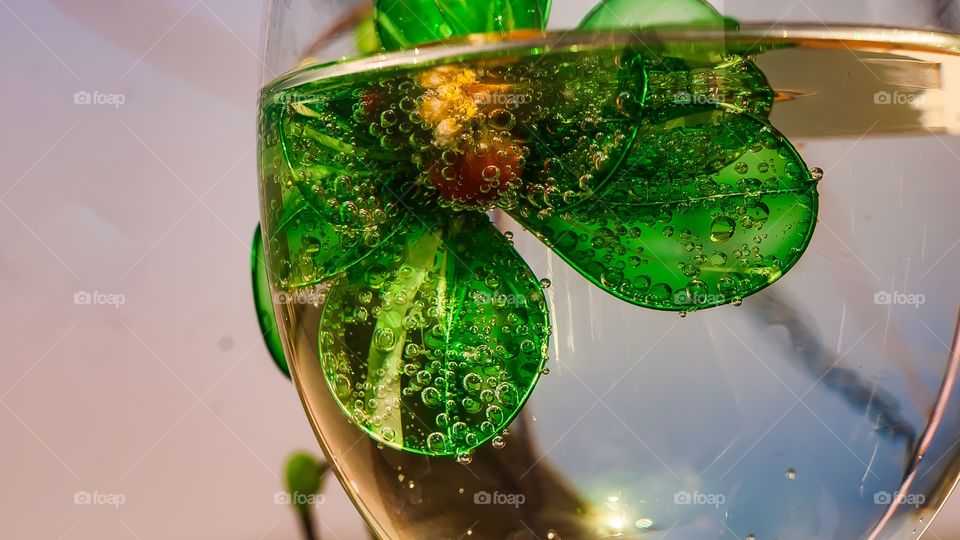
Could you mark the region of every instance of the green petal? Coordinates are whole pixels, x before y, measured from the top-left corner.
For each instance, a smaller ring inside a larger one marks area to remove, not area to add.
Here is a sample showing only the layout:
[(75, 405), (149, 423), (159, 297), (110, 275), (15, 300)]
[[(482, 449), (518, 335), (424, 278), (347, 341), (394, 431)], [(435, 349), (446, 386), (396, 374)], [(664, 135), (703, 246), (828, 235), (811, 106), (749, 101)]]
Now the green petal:
[(449, 215), (429, 225), (418, 222), (405, 234), (353, 268), (333, 284), (322, 313), (319, 336), (320, 359), (330, 391), (352, 421), (384, 445), (426, 455), (461, 455), (496, 437), (519, 412), (538, 379), (545, 362), (550, 329), (546, 304), (539, 282), (503, 235), (494, 228), (485, 214)]
[[(593, 31), (628, 29), (635, 32), (639, 31), (648, 32), (671, 29), (680, 31), (701, 30), (735, 30), (740, 26), (737, 21), (723, 16), (710, 4), (704, 0), (604, 0), (588, 13), (578, 28)], [(719, 63), (725, 58), (723, 40), (699, 41), (687, 39), (679, 41), (661, 41), (646, 39), (643, 48), (660, 56), (685, 59), (692, 61)]]
[(366, 102), (364, 96), (347, 89), (329, 88), (321, 95), (307, 88), (282, 94), (283, 102), (263, 105), (260, 130), (261, 150), (262, 201), (269, 201), (263, 211), (263, 227), (269, 241), (271, 268), (281, 289), (315, 284), (336, 275), (365, 257), (396, 230), (404, 218), (402, 195), (414, 167), (397, 152), (386, 151), (387, 137), (380, 139), (368, 134), (359, 134), (353, 117)]
[[(815, 180), (792, 145), (765, 121), (752, 115), (724, 112), (700, 117), (700, 126), (688, 115), (680, 122), (648, 125), (638, 139), (638, 148), (621, 174), (601, 194), (570, 209), (551, 213), (516, 210), (513, 214), (587, 278), (611, 294), (635, 304), (660, 310), (691, 311), (738, 301), (767, 287), (796, 264), (810, 241), (816, 221), (818, 199)], [(719, 157), (737, 155), (733, 161), (712, 174), (700, 175), (713, 169), (713, 163), (690, 154), (697, 148), (677, 146), (687, 135), (696, 136), (712, 133), (714, 144), (702, 148)], [(686, 165), (698, 174), (687, 174)]]
[(261, 230), (258, 225), (254, 235), (251, 258), (254, 300), (260, 327), (264, 341), (274, 361), (280, 370), (289, 378), (290, 374), (289, 369), (284, 353), (274, 310), (272, 292), (270, 288), (266, 265), (263, 250)]
[[(747, 59), (729, 55), (723, 64), (695, 67), (684, 59), (656, 57), (648, 50), (601, 52), (574, 63), (563, 57), (548, 57), (537, 64), (538, 75), (519, 76), (533, 82), (522, 90), (533, 96), (551, 96), (551, 107), (539, 108), (540, 115), (520, 121), (511, 133), (527, 143), (526, 165), (528, 169), (518, 203), (539, 210), (568, 208), (601, 192), (612, 179), (624, 176), (624, 167), (646, 167), (651, 173), (669, 177), (713, 174), (734, 161), (749, 147), (743, 144), (757, 130), (754, 123), (725, 121), (744, 111), (766, 118), (772, 108), (774, 93), (762, 71)], [(566, 81), (562, 92), (556, 91), (556, 80)]]
[(635, 146), (630, 151), (625, 165), (618, 173), (620, 188), (631, 190), (637, 198), (656, 197), (656, 191), (690, 183), (694, 179), (714, 175), (729, 167), (756, 145), (761, 132), (770, 124), (764, 120), (729, 108), (708, 105), (668, 105), (649, 112), (640, 124)]
[(714, 7), (704, 0), (604, 0), (594, 7), (581, 22), (579, 28), (591, 30), (626, 28), (638, 30), (661, 26), (683, 26), (687, 28), (723, 28), (732, 23), (718, 13)]
[(717, 107), (733, 112), (748, 112), (765, 118), (769, 117), (775, 97), (775, 93), (763, 72), (746, 57), (726, 53), (723, 63), (706, 65), (683, 57), (661, 57), (647, 66), (648, 90), (644, 106), (650, 109), (666, 107), (676, 110), (670, 114), (676, 117), (689, 113), (683, 108), (676, 109), (678, 105), (688, 105), (701, 108), (705, 106)]
[[(527, 94), (535, 105), (549, 99), (550, 107), (536, 106), (530, 118), (521, 118), (512, 132), (518, 138), (525, 141), (530, 154), (525, 159), (529, 170), (521, 194), (522, 204), (539, 209), (568, 207), (591, 196), (607, 182), (612, 172), (621, 166), (636, 138), (646, 92), (648, 60), (639, 54), (616, 50), (572, 57), (561, 54), (545, 56), (530, 73), (520, 72), (517, 77), (530, 83), (520, 91)], [(561, 89), (557, 87), (558, 81), (563, 81)]]
[(428, 42), (437, 41), (454, 36), (464, 36), (472, 33), (507, 32), (520, 29), (542, 30), (546, 26), (550, 4), (550, 0), (375, 0), (375, 18), (380, 39), (388, 50), (397, 50)]

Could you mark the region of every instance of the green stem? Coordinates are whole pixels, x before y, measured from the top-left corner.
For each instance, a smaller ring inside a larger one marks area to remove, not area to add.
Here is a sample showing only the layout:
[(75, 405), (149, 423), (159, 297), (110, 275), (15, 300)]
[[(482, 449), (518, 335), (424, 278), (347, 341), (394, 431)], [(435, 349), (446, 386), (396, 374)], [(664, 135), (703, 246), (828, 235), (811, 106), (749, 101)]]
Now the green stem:
[(312, 506), (308, 506), (297, 513), (301, 517), (300, 521), (304, 536), (306, 540), (321, 540), (321, 536), (315, 527), (315, 519)]

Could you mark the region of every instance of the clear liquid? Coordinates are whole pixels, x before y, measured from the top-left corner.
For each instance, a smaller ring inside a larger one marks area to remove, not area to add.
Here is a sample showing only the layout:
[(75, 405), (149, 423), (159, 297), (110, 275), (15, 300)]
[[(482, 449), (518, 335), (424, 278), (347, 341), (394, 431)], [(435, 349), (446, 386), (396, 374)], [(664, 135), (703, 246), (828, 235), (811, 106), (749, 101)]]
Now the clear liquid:
[[(329, 393), (317, 355), (320, 304), (307, 302), (278, 304), (290, 363), (310, 419), (343, 484), (373, 528), (385, 539), (482, 539), (713, 538), (798, 539), (911, 538), (923, 531), (953, 486), (958, 464), (953, 444), (960, 432), (952, 378), (950, 342), (960, 298), (951, 276), (960, 258), (948, 250), (960, 222), (952, 203), (956, 196), (953, 161), (940, 154), (960, 151), (953, 108), (960, 100), (955, 81), (958, 57), (917, 48), (898, 50), (855, 42), (799, 40), (756, 57), (778, 95), (771, 122), (795, 142), (806, 161), (827, 171), (821, 189), (821, 224), (806, 255), (783, 281), (737, 306), (717, 308), (685, 317), (635, 307), (602, 293), (511, 220), (499, 216), (500, 229), (514, 231), (517, 248), (537, 275), (553, 282), (547, 292), (553, 324), (549, 369), (502, 443), (480, 447), (468, 462), (413, 455), (382, 447), (352, 424)], [(295, 290), (300, 298), (317, 298), (315, 284)]]

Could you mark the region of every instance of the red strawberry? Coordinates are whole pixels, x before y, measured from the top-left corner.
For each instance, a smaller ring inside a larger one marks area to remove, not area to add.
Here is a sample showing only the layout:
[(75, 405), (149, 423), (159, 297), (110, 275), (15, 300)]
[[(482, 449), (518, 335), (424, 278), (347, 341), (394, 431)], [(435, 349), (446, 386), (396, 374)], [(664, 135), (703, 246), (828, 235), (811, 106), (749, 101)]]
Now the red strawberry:
[(480, 141), (462, 153), (456, 153), (446, 159), (439, 159), (429, 168), (428, 177), (442, 197), (455, 203), (468, 206), (483, 207), (491, 206), (503, 192), (510, 188), (521, 174), (521, 150), (510, 140), (498, 135), (485, 135)]
[(361, 96), (360, 102), (363, 118), (368, 122), (378, 122), (384, 100), (384, 96), (380, 93), (373, 90), (368, 90)]

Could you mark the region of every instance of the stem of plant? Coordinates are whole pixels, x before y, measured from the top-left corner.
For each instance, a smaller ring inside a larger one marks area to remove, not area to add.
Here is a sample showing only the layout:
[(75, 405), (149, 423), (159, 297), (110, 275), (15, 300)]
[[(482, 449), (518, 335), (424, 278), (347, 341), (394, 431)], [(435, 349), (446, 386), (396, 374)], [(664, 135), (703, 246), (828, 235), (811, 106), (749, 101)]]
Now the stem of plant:
[(297, 513), (300, 515), (302, 529), (306, 540), (321, 540), (321, 534), (315, 527), (316, 520), (314, 514), (314, 510), (312, 506), (307, 506)]

